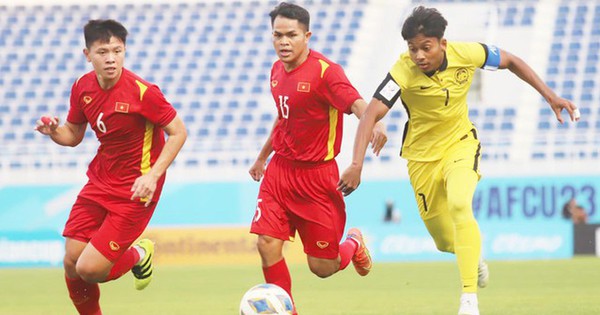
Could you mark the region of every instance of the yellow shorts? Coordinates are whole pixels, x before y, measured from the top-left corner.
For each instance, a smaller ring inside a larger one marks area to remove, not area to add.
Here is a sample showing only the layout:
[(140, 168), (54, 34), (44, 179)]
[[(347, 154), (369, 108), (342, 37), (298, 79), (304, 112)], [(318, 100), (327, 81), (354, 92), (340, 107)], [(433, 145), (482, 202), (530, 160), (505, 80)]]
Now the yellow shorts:
[(477, 138), (477, 133), (476, 129), (472, 129), (468, 134), (463, 137), (447, 151), (441, 159), (436, 161), (424, 162), (409, 160), (407, 165), (411, 184), (415, 195), (421, 218), (424, 220), (434, 217), (448, 210), (447, 199), (446, 181), (448, 174), (456, 170), (474, 171), (481, 177), (479, 172), (480, 154), (481, 147), (480, 142)]

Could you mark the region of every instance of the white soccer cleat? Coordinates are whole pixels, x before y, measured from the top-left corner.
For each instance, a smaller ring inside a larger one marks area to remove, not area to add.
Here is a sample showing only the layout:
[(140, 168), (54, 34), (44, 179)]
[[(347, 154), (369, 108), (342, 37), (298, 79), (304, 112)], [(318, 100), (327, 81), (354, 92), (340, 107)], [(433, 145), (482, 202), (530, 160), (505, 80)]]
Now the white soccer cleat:
[(477, 283), (479, 288), (484, 288), (488, 285), (489, 281), (489, 271), (487, 263), (481, 259), (480, 259), (478, 267), (478, 283)]
[(458, 315), (479, 315), (478, 303), (477, 296), (475, 293), (463, 293), (460, 300), (460, 307), (458, 313)]

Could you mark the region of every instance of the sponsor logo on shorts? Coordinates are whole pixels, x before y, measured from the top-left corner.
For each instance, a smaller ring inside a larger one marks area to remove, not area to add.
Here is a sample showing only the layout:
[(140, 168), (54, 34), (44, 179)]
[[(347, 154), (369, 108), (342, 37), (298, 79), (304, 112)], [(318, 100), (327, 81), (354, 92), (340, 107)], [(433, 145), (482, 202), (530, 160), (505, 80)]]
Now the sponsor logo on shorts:
[(120, 248), (119, 244), (113, 241), (110, 241), (109, 244), (111, 250), (114, 251), (118, 251)]
[(323, 241), (317, 241), (316, 244), (320, 249), (324, 249), (329, 246), (329, 242)]

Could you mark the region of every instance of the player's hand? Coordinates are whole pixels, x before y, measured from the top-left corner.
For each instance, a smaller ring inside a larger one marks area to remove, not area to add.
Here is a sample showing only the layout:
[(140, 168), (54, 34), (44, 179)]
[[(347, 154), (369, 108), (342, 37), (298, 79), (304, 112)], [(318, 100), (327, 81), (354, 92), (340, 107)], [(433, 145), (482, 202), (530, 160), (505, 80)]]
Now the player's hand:
[(265, 169), (266, 162), (262, 160), (258, 159), (257, 159), (250, 169), (249, 172), (250, 176), (256, 181), (260, 181), (263, 176), (265, 172), (266, 167)]
[(564, 121), (561, 115), (562, 110), (565, 109), (569, 114), (570, 118), (572, 122), (579, 121), (580, 117), (580, 113), (578, 108), (570, 101), (566, 99), (558, 97), (550, 102), (550, 106), (555, 114), (558, 121), (562, 124)]
[(386, 128), (384, 124), (381, 121), (376, 123), (373, 129), (373, 132), (370, 140), (372, 149), (373, 149), (373, 153), (378, 157), (381, 150), (384, 146), (387, 141)]
[(337, 190), (341, 191), (344, 196), (347, 196), (357, 189), (360, 184), (361, 179), (361, 173), (362, 169), (355, 165), (350, 165), (343, 173), (339, 180)]
[(36, 125), (33, 130), (35, 130), (41, 133), (41, 134), (48, 135), (52, 134), (58, 128), (59, 124), (59, 118), (55, 116), (54, 117), (48, 116), (43, 116), (38, 120), (36, 121)]
[(133, 193), (130, 199), (133, 201), (139, 198), (144, 199), (145, 203), (145, 207), (147, 207), (151, 204), (157, 185), (158, 178), (157, 178), (149, 173), (143, 175), (137, 178), (134, 183), (131, 189)]

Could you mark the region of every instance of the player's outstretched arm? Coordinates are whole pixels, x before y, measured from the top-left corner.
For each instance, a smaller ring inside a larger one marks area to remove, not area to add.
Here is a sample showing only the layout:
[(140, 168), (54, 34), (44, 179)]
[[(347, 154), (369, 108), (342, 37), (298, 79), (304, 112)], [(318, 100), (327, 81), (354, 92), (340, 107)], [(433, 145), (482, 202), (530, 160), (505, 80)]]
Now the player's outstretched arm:
[[(387, 141), (387, 137), (385, 125), (379, 120), (374, 126), (369, 142), (371, 143), (371, 147), (373, 150), (373, 152), (377, 157), (384, 146)], [(368, 104), (362, 99), (358, 99), (351, 105), (351, 110), (355, 115), (359, 119), (361, 119), (363, 114), (366, 110)]]
[(272, 137), (273, 131), (279, 122), (281, 118), (277, 117), (274, 122), (271, 130), (269, 136), (265, 142), (254, 163), (250, 168), (249, 173), (255, 182), (260, 180), (264, 174), (265, 170), (266, 162), (268, 158), (273, 151), (272, 142)]
[(562, 109), (566, 110), (569, 114), (571, 121), (578, 121), (580, 117), (579, 109), (570, 101), (560, 97), (555, 94), (554, 91), (547, 86), (528, 64), (518, 57), (510, 53), (500, 49), (501, 58), (499, 68), (502, 69), (508, 69), (515, 74), (521, 79), (526, 82), (538, 91), (542, 96), (548, 102), (556, 116), (557, 120), (562, 124), (564, 121), (561, 115)]
[(36, 121), (36, 125), (34, 129), (44, 135), (50, 136), (51, 139), (56, 143), (60, 145), (73, 147), (78, 145), (83, 140), (87, 124), (73, 124), (67, 121), (63, 126), (59, 126), (60, 121), (58, 117), (43, 116), (38, 120)]
[(377, 99), (373, 98), (362, 115), (361, 116), (355, 139), (353, 153), (352, 163), (343, 173), (338, 183), (338, 189), (346, 196), (353, 192), (359, 185), (366, 150), (369, 142), (372, 136), (375, 125), (378, 121), (386, 115), (389, 109), (384, 103)]
[(162, 150), (159, 156), (149, 172), (137, 178), (134, 183), (131, 189), (132, 193), (131, 200), (134, 200), (138, 198), (147, 198), (146, 207), (152, 202), (153, 195), (156, 189), (157, 182), (166, 171), (168, 167), (173, 161), (181, 149), (187, 137), (187, 131), (185, 126), (178, 114), (172, 121), (163, 128), (168, 137)]

